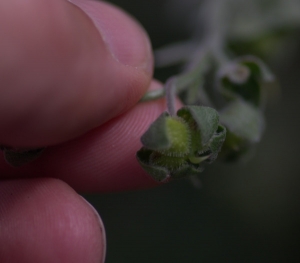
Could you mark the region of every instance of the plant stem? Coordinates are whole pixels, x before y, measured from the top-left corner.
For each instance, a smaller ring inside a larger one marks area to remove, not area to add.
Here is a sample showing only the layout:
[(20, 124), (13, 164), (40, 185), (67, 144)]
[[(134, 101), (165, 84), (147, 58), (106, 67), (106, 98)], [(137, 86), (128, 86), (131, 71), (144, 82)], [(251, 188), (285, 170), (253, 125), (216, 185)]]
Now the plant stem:
[(176, 114), (175, 102), (176, 98), (176, 87), (175, 83), (176, 77), (172, 77), (168, 79), (165, 85), (165, 90), (167, 105), (167, 109), (168, 111), (171, 116), (175, 116)]
[[(198, 41), (194, 40), (189, 42), (184, 45), (183, 44), (172, 46), (164, 50), (159, 53), (161, 58), (164, 57), (161, 62), (161, 64), (169, 64), (171, 55), (173, 53), (176, 61), (178, 50), (180, 54), (186, 53), (190, 60), (187, 64), (185, 72), (179, 74), (175, 77), (170, 78), (165, 85), (165, 89), (161, 89), (147, 92), (139, 102), (143, 102), (158, 99), (166, 95), (168, 111), (171, 115), (175, 115), (175, 95), (187, 89), (192, 90), (190, 98), (197, 96), (202, 98), (198, 102), (212, 107), (212, 103), (203, 88), (202, 83), (203, 76), (214, 60), (220, 68), (229, 61), (227, 56), (224, 51), (224, 45), (226, 30), (224, 23), (227, 14), (223, 12), (225, 0), (209, 0), (205, 2), (205, 9), (210, 10), (209, 14), (214, 14), (213, 16), (205, 14), (202, 22), (206, 25), (204, 36), (204, 40), (198, 44), (198, 48), (196, 48)], [(192, 57), (188, 52), (191, 46), (195, 55)], [(165, 53), (167, 56), (163, 57)]]

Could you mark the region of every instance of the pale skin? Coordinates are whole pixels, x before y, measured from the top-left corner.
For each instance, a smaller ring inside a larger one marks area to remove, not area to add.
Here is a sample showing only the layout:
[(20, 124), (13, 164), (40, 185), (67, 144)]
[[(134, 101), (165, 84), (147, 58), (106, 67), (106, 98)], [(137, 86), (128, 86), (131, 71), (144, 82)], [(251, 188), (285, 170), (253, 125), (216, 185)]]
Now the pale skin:
[(100, 219), (93, 209), (77, 192), (109, 192), (146, 188), (158, 185), (139, 166), (135, 158), (135, 153), (141, 146), (139, 139), (148, 127), (165, 108), (164, 100), (142, 103), (137, 103), (148, 89), (160, 88), (161, 84), (152, 79), (153, 67), (153, 59), (150, 42), (145, 32), (138, 23), (118, 8), (104, 2), (55, 0), (12, 0), (0, 2), (0, 144), (20, 148), (49, 146), (42, 156), (32, 163), (17, 169), (9, 166), (0, 155), (0, 251), (0, 262), (78, 262), (82, 263), (103, 262), (105, 255), (105, 231)]

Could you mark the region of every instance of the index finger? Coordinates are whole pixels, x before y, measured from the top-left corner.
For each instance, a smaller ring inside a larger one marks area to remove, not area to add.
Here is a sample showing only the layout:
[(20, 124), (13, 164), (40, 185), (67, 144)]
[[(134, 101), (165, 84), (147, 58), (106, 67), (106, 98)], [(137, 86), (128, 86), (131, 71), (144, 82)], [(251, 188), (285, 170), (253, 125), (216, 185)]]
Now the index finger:
[[(165, 110), (166, 106), (164, 98), (159, 100), (144, 103), (140, 103), (124, 114), (106, 123), (81, 137), (57, 146), (47, 148), (43, 154), (33, 162), (19, 168), (12, 167), (5, 163), (4, 158), (0, 158), (0, 179), (28, 178), (29, 177), (53, 177), (58, 178), (64, 181), (77, 191), (84, 192), (109, 192), (148, 188), (159, 185), (140, 166), (137, 161), (135, 156), (137, 151), (141, 148), (140, 138), (154, 120)], [(158, 82), (152, 82), (152, 88), (161, 86)]]

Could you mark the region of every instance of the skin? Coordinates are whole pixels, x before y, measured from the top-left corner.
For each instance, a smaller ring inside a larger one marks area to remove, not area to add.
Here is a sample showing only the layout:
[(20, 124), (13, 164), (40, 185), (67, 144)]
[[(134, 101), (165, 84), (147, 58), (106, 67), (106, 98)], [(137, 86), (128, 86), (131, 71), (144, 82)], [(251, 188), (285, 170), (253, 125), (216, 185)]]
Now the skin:
[(99, 215), (77, 192), (109, 192), (148, 188), (158, 185), (139, 166), (135, 158), (135, 153), (141, 146), (139, 139), (148, 127), (165, 109), (165, 100), (137, 104), (139, 100), (148, 89), (160, 88), (161, 84), (152, 79), (153, 58), (150, 43), (146, 33), (135, 20), (116, 7), (104, 2), (53, 0), (12, 0), (0, 2), (0, 144), (15, 147), (48, 147), (42, 156), (34, 162), (19, 168), (14, 168), (8, 165), (1, 156), (0, 163), (0, 262), (87, 262), (103, 262), (105, 257), (105, 231)]

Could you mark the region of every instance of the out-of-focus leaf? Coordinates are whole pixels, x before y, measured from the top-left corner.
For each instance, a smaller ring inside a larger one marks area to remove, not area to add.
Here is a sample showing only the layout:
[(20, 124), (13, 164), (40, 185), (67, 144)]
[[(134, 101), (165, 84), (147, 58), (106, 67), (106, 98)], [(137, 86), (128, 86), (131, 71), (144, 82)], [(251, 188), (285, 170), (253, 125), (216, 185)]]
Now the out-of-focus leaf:
[(187, 71), (180, 74), (176, 76), (176, 83), (175, 81), (176, 90), (182, 102), (186, 105), (195, 105), (212, 106), (212, 103), (204, 87), (204, 82), (205, 76), (212, 67), (212, 63), (213, 61), (211, 55), (207, 51), (203, 50), (198, 56), (196, 55), (197, 58), (196, 61), (199, 61), (195, 64), (189, 65)]
[(262, 112), (257, 108), (250, 104), (244, 101), (240, 100), (235, 100), (227, 105), (220, 113), (220, 121), (227, 129), (238, 137), (253, 143), (257, 142), (260, 140), (265, 126), (264, 119)]
[(248, 141), (244, 139), (240, 138), (228, 130), (227, 129), (226, 139), (223, 144), (222, 149), (220, 153), (220, 156), (223, 160), (228, 161), (236, 161), (240, 160), (246, 156), (253, 149), (254, 145)]
[(261, 106), (263, 102), (266, 91), (264, 89), (267, 83), (274, 82), (274, 78), (271, 72), (261, 60), (255, 57), (251, 56), (245, 56), (236, 60), (225, 65), (221, 70), (219, 74), (220, 80), (220, 91), (227, 99), (231, 100), (238, 99), (242, 99), (252, 104), (257, 107)]

